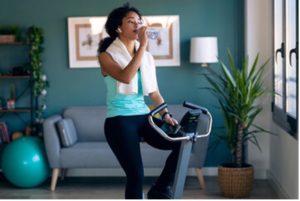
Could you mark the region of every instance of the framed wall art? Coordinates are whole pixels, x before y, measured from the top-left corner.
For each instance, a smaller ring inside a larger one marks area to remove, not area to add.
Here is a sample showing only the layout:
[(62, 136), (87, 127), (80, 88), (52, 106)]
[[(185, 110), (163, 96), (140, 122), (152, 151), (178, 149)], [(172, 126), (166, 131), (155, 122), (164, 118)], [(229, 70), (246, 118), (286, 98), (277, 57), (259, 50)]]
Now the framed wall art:
[[(68, 27), (69, 61), (70, 68), (96, 68), (100, 67), (97, 58), (97, 50), (99, 41), (107, 36), (107, 34), (104, 27), (106, 22), (107, 17), (68, 17)], [(148, 31), (149, 43), (147, 49), (154, 57), (155, 61), (157, 67), (162, 66), (180, 66), (180, 47), (179, 24), (179, 15), (165, 15), (163, 16), (144, 16), (143, 19), (144, 25), (148, 27)]]
[(157, 66), (180, 66), (180, 47), (179, 24), (179, 16), (177, 15), (175, 16), (144, 16), (143, 19), (145, 25), (148, 26), (149, 33), (148, 35), (149, 39), (148, 50), (154, 57)]
[(98, 44), (101, 39), (107, 36), (104, 27), (106, 21), (106, 17), (69, 17), (68, 20), (69, 57), (69, 62), (70, 68), (97, 68), (100, 66), (97, 59), (97, 54)]

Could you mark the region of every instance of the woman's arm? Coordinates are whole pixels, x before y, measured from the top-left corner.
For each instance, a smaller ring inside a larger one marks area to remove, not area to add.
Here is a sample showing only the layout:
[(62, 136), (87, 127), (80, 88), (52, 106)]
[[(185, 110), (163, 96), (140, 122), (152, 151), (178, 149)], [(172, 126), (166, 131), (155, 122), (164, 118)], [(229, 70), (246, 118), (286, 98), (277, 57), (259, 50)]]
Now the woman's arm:
[(102, 73), (105, 75), (109, 75), (115, 79), (119, 81), (124, 83), (129, 84), (132, 79), (136, 73), (141, 64), (142, 58), (144, 53), (146, 49), (146, 47), (140, 46), (138, 50), (128, 65), (123, 69), (121, 67), (118, 63), (116, 63), (108, 53), (104, 52), (102, 52), (99, 56), (99, 61), (102, 69)]
[[(154, 104), (155, 108), (156, 107), (162, 104), (163, 102), (164, 104), (164, 100), (159, 91), (160, 90), (157, 90), (149, 94), (150, 98)], [(177, 120), (173, 118), (172, 117), (168, 111), (166, 107), (165, 109), (163, 109), (160, 113), (161, 116), (163, 116), (163, 120), (170, 124), (174, 126), (174, 125), (178, 124)]]
[(102, 52), (99, 56), (99, 61), (101, 66), (101, 70), (103, 75), (109, 75), (115, 79), (119, 81), (124, 83), (129, 84), (135, 75), (141, 64), (144, 53), (146, 49), (148, 43), (148, 39), (146, 33), (146, 31), (147, 27), (142, 27), (139, 32), (139, 37), (140, 45), (137, 51), (132, 58), (132, 59), (126, 67), (122, 69), (120, 65), (114, 61), (112, 57), (108, 53), (104, 52)]

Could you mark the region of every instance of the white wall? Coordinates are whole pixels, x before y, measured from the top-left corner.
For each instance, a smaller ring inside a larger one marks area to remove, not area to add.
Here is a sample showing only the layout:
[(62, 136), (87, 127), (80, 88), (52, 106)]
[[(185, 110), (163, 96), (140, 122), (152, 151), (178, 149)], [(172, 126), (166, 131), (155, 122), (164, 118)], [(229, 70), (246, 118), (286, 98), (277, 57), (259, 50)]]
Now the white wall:
[[(249, 58), (249, 62), (252, 63), (257, 53), (259, 53), (260, 59), (260, 64), (271, 58), (272, 54), (272, 19), (271, 8), (266, 8), (269, 6), (265, 5), (272, 0), (245, 0), (245, 22), (245, 53)], [(259, 138), (259, 143), (262, 150), (260, 153), (256, 146), (249, 142), (248, 158), (248, 162), (254, 165), (255, 170), (256, 178), (267, 178), (267, 170), (269, 169), (270, 141), (270, 135), (263, 133)], [(271, 113), (271, 94), (263, 96), (265, 97), (259, 103), (264, 105), (264, 109), (260, 116), (257, 117), (256, 122), (263, 122), (262, 127), (266, 128), (270, 127), (271, 117), (269, 114)], [(265, 74), (271, 77), (272, 62), (268, 62), (268, 71), (271, 71)], [(271, 79), (269, 82), (265, 82), (267, 88), (271, 91)]]
[[(264, 104), (264, 111), (258, 118), (256, 122), (260, 125), (271, 130), (272, 131), (278, 133), (278, 136), (274, 136), (266, 134), (260, 136), (258, 139), (262, 149), (262, 153), (253, 145), (249, 143), (248, 157), (250, 163), (254, 165), (256, 173), (256, 177), (265, 178), (270, 178), (279, 195), (284, 198), (298, 198), (298, 141), (293, 138), (288, 134), (277, 126), (272, 120), (271, 103), (271, 96), (265, 96), (260, 102)], [(252, 61), (258, 51), (261, 57), (261, 61), (265, 61), (270, 58), (272, 58), (273, 50), (273, 0), (245, 0), (245, 7), (246, 11), (245, 22), (245, 43), (246, 53)], [(271, 90), (272, 88), (272, 59), (268, 66), (268, 75), (265, 81), (267, 87)]]

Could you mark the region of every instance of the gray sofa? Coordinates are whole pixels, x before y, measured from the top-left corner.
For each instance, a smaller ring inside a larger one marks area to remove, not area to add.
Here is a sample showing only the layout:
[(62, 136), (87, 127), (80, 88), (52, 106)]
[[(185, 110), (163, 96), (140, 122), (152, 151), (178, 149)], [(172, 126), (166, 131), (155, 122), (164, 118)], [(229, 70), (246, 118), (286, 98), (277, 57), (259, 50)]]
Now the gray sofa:
[[(52, 170), (51, 190), (54, 191), (56, 187), (57, 179), (62, 170), (74, 168), (120, 168), (120, 166), (114, 155), (106, 141), (104, 133), (104, 125), (106, 110), (106, 106), (97, 106), (93, 107), (85, 106), (83, 107), (69, 107), (65, 109), (62, 115), (54, 115), (47, 118), (43, 123), (44, 137), (44, 142), (49, 163)], [(191, 168), (195, 168), (201, 189), (205, 187), (203, 176), (201, 168), (203, 167), (205, 159), (208, 141), (208, 138), (201, 138), (194, 144), (189, 166)], [(143, 160), (144, 168), (162, 168), (170, 151), (157, 150), (145, 143), (141, 143), (141, 149)], [(71, 146), (66, 147), (62, 146), (62, 140), (56, 123), (63, 119), (70, 119), (73, 121), (76, 131), (77, 138)], [(169, 110), (177, 120), (180, 120), (187, 109), (182, 107), (181, 105), (168, 105)]]

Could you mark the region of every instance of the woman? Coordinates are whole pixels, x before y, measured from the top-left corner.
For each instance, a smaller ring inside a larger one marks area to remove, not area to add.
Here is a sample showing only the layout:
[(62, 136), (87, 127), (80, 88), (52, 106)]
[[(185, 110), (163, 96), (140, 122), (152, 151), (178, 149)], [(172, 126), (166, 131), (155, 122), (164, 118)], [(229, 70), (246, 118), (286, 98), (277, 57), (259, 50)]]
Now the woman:
[[(160, 176), (152, 187), (148, 193), (148, 198), (158, 199), (156, 198), (170, 199), (172, 195), (169, 188), (174, 178), (179, 150), (179, 143), (169, 142), (164, 139), (152, 129), (147, 120), (149, 110), (144, 100), (144, 95), (149, 95), (155, 107), (165, 102), (158, 89), (156, 79), (154, 60), (150, 53), (145, 50), (148, 42), (147, 33), (147, 27), (142, 26), (142, 20), (140, 12), (127, 4), (123, 6), (115, 9), (109, 15), (105, 27), (109, 36), (100, 42), (98, 51), (102, 74), (107, 86), (107, 118), (105, 124), (105, 133), (107, 141), (125, 172), (127, 177), (125, 196), (126, 199), (143, 199), (143, 180), (144, 176), (142, 160), (140, 150), (140, 142), (142, 137), (150, 145), (157, 148), (172, 151), (167, 160), (164, 168)], [(166, 109), (161, 112), (162, 119), (166, 122), (173, 125), (178, 123)]]

